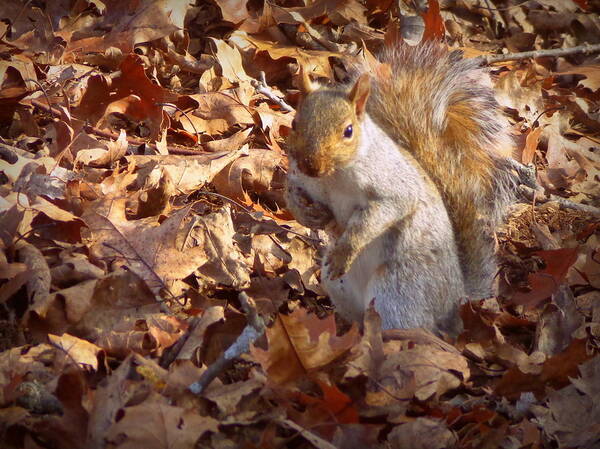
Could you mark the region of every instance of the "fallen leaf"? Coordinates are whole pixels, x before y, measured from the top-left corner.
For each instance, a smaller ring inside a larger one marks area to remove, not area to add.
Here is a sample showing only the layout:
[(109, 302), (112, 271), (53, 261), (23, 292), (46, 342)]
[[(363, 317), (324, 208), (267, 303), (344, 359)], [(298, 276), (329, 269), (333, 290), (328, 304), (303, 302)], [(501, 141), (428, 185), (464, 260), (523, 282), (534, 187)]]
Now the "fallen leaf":
[(169, 280), (184, 278), (206, 262), (205, 250), (201, 245), (182, 251), (177, 244), (178, 233), (182, 224), (189, 212), (189, 209), (181, 209), (158, 226), (139, 220), (127, 220), (125, 216), (125, 201), (121, 199), (109, 200), (101, 200), (97, 207), (86, 212), (82, 218), (89, 228), (89, 236), (84, 239), (94, 256), (100, 258), (110, 258), (128, 266), (145, 280), (150, 288), (157, 293), (164, 288)]
[(559, 448), (577, 447), (582, 448), (593, 448), (598, 442), (598, 429), (600, 425), (600, 408), (596, 399), (600, 393), (598, 386), (598, 381), (600, 374), (600, 358), (597, 356), (579, 366), (580, 377), (572, 379), (572, 384), (556, 391), (550, 391), (543, 405), (535, 405), (532, 411), (537, 416), (535, 421), (551, 439), (557, 443)]
[(523, 392), (532, 392), (539, 398), (543, 398), (547, 391), (547, 387), (557, 388), (561, 388), (569, 383), (569, 378), (576, 374), (578, 365), (591, 358), (593, 356), (586, 350), (586, 342), (583, 340), (573, 340), (567, 349), (561, 353), (547, 359), (544, 364), (539, 374), (530, 374), (522, 373), (517, 366), (508, 370), (499, 381), (494, 389), (496, 393), (503, 396), (516, 399)]
[(457, 442), (457, 438), (442, 421), (421, 417), (396, 427), (390, 433), (387, 438), (388, 444), (397, 449), (441, 449), (454, 446)]
[(60, 336), (50, 334), (48, 336), (50, 343), (58, 347), (73, 361), (79, 365), (82, 369), (87, 370), (89, 366), (94, 370), (98, 370), (98, 355), (103, 350), (99, 347), (85, 340), (83, 340), (68, 334), (64, 334)]
[[(99, 17), (95, 18), (93, 25), (87, 33), (80, 33), (81, 25), (77, 21), (57, 34), (70, 41), (66, 51), (91, 52), (101, 52), (111, 47), (118, 47), (124, 52), (130, 52), (136, 44), (159, 39), (183, 28), (185, 13), (189, 7), (187, 3), (176, 0), (161, 0), (157, 1), (145, 0), (133, 3), (116, 0), (102, 0), (105, 7)], [(98, 36), (97, 30), (110, 30)]]
[(541, 251), (535, 253), (545, 260), (546, 267), (538, 272), (529, 275), (529, 282), (531, 286), (531, 291), (526, 293), (518, 292), (513, 296), (512, 301), (516, 304), (525, 304), (529, 307), (534, 307), (544, 300), (552, 295), (559, 287), (564, 280), (570, 267), (574, 264), (577, 259), (577, 254), (578, 250), (575, 248)]
[(269, 344), (267, 352), (255, 346), (251, 350), (252, 355), (263, 367), (271, 381), (278, 384), (286, 384), (330, 363), (347, 352), (358, 339), (357, 327), (352, 327), (350, 331), (340, 337), (336, 336), (336, 329), (333, 314), (320, 321), (315, 315), (310, 315), (303, 309), (298, 309), (289, 315), (279, 314), (273, 326), (267, 329), (266, 333)]
[(160, 449), (167, 447), (174, 449), (188, 449), (193, 448), (198, 439), (206, 432), (218, 432), (218, 422), (209, 416), (201, 416), (196, 411), (186, 410), (180, 407), (168, 405), (162, 397), (154, 396), (141, 404), (124, 408), (122, 418), (117, 422), (111, 425), (106, 434), (106, 438), (116, 444), (116, 447), (123, 449), (135, 448)]

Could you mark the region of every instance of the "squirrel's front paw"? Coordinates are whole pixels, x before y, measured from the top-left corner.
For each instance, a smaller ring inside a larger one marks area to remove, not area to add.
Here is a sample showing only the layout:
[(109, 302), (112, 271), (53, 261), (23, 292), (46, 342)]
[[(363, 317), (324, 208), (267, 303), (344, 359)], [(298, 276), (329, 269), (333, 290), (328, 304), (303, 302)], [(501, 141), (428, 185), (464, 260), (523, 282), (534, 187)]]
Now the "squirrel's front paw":
[(330, 209), (322, 203), (314, 200), (300, 187), (296, 187), (293, 192), (301, 212), (297, 218), (299, 222), (305, 226), (315, 229), (324, 229), (333, 219), (333, 215)]
[(327, 269), (329, 278), (334, 281), (339, 278), (348, 271), (352, 262), (351, 253), (349, 246), (338, 242), (328, 255), (324, 264)]

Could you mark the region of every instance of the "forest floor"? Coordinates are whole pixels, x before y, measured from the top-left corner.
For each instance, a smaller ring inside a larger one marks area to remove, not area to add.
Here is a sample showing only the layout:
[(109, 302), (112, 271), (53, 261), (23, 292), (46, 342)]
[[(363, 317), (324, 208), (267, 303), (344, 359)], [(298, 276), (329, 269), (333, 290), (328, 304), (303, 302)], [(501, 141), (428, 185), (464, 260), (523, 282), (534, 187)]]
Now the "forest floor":
[[(416, 11), (415, 2), (384, 0), (255, 1), (105, 0), (0, 2), (0, 440), (6, 449), (201, 448), (503, 448), (600, 448), (600, 61), (599, 0), (490, 0), (434, 1)], [(337, 316), (319, 284), (321, 235), (298, 224), (286, 210), (282, 192), (287, 168), (285, 142), (299, 98), (297, 79), (300, 67), (322, 80), (343, 81), (348, 58), (375, 54), (384, 44), (444, 38), (445, 44), (489, 65), (495, 89), (517, 142), (514, 159), (535, 166), (540, 190), (515, 206), (499, 233), (500, 297), (466, 303), (460, 311), (465, 331), (455, 340), (443, 341), (419, 330), (384, 331), (376, 311), (368, 310), (363, 323), (346, 323)]]

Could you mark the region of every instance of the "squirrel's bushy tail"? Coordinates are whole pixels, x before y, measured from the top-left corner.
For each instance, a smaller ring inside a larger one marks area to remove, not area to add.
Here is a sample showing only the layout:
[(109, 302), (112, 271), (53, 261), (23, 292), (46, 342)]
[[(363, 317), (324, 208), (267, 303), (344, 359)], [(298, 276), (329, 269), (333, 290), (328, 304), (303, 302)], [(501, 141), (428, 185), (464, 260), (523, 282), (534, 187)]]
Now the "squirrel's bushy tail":
[(373, 76), (372, 90), (367, 109), (371, 117), (384, 129), (391, 133), (402, 147), (413, 155), (441, 192), (455, 228), (467, 291), (470, 297), (486, 297), (493, 293), (493, 279), (496, 273), (494, 228), (505, 214), (508, 205), (514, 198), (518, 177), (513, 174), (507, 161), (510, 157), (513, 145), (505, 120), (495, 99), (488, 73), (478, 65), (476, 60), (463, 59), (460, 51), (448, 51), (442, 44), (432, 43), (412, 47), (405, 44), (383, 52), (376, 67), (364, 65), (357, 68), (357, 74), (369, 70)]

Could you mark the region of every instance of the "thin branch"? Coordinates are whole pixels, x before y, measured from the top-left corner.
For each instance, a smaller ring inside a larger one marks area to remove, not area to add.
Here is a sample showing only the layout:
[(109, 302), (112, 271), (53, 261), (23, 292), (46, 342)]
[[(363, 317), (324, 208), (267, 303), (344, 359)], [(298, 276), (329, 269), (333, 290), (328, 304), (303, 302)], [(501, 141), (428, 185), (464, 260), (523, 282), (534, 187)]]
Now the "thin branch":
[(332, 42), (324, 38), (319, 32), (306, 22), (303, 22), (302, 24), (306, 30), (309, 36), (329, 51), (338, 53), (343, 54), (345, 52), (342, 46), (334, 42)]
[(163, 353), (159, 362), (160, 366), (166, 369), (175, 361), (180, 352), (187, 342), (194, 331), (201, 321), (199, 317), (194, 317), (191, 321), (185, 335), (180, 338), (174, 345), (170, 347)]
[(514, 60), (519, 60), (531, 58), (550, 57), (555, 57), (579, 54), (590, 54), (600, 52), (600, 44), (588, 45), (590, 44), (586, 44), (568, 48), (559, 49), (539, 50), (515, 53), (482, 56), (478, 57), (483, 64), (490, 64)]
[(511, 6), (494, 8), (487, 6), (473, 5), (471, 6), (472, 8), (481, 9), (492, 11), (507, 11), (524, 5), (528, 3), (533, 0), (526, 0), (522, 2)]
[[(116, 140), (120, 137), (118, 134), (108, 131), (99, 129), (90, 125), (86, 125), (83, 129), (87, 132), (103, 138)], [(183, 155), (197, 155), (207, 153), (204, 151), (199, 151), (190, 149), (171, 146), (166, 146), (170, 154)], [(49, 113), (56, 117), (62, 117), (62, 113), (54, 108), (48, 106), (37, 100), (29, 100), (32, 105)], [(141, 145), (146, 145), (158, 151), (155, 143), (151, 143), (143, 140), (130, 137), (127, 137), (128, 144), (140, 146)]]
[(243, 308), (246, 313), (248, 323), (236, 340), (221, 356), (202, 373), (199, 380), (193, 383), (188, 387), (191, 392), (199, 396), (211, 382), (219, 375), (232, 365), (233, 361), (242, 354), (248, 351), (251, 343), (255, 342), (258, 338), (264, 334), (265, 330), (264, 319), (257, 313), (254, 301), (244, 292), (240, 292), (239, 298)]
[(276, 420), (279, 424), (283, 425), (289, 429), (296, 431), (298, 435), (300, 435), (309, 442), (315, 447), (323, 449), (339, 449), (339, 448), (316, 434), (301, 426), (293, 421), (289, 419), (282, 419), (280, 418)]
[(294, 108), (288, 104), (281, 98), (277, 96), (267, 84), (265, 77), (265, 73), (261, 71), (259, 80), (252, 80), (251, 83), (257, 92), (265, 96), (272, 101), (278, 105), (284, 110), (289, 112), (293, 112)]
[(600, 208), (594, 206), (577, 203), (553, 194), (547, 194), (543, 196), (538, 192), (526, 186), (519, 186), (524, 196), (529, 199), (534, 199), (537, 203), (557, 202), (561, 208), (576, 210), (588, 213), (596, 217), (600, 217)]
[(42, 91), (47, 102), (49, 107), (53, 106), (48, 95), (45, 89), (42, 84), (38, 81), (34, 79), (30, 78), (27, 78), (22, 81), (27, 82), (31, 82), (37, 85), (41, 91)]
[(173, 103), (154, 103), (157, 105), (170, 107), (175, 109), (184, 115), (194, 130), (197, 139), (201, 138), (200, 137), (200, 135), (197, 130), (193, 122), (187, 114), (187, 113)]
[(167, 48), (166, 52), (162, 51), (171, 61), (175, 63), (183, 70), (191, 73), (200, 74), (209, 69), (215, 65), (215, 60), (214, 58), (203, 60), (196, 60), (192, 61), (185, 58), (185, 56), (178, 53), (172, 48)]

